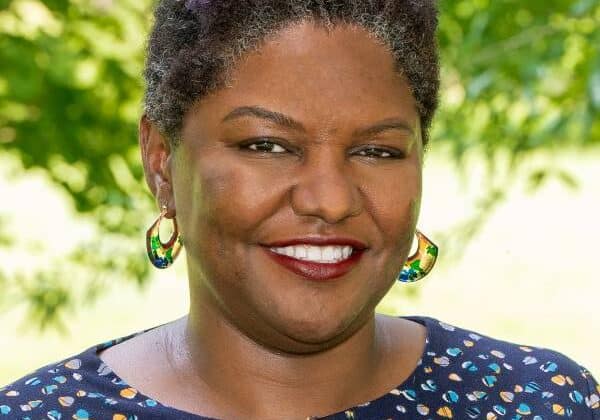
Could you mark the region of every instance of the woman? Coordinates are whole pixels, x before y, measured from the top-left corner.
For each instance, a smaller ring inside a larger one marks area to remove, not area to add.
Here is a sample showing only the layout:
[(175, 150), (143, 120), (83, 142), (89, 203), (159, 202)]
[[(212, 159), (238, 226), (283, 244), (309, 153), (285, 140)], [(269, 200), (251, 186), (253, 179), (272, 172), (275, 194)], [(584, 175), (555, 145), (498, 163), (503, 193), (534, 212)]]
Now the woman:
[[(433, 1), (288, 1), (161, 0), (147, 51), (145, 113), (140, 122), (140, 141), (146, 177), (162, 214), (147, 234), (148, 255), (155, 266), (166, 269), (184, 248), (187, 258), (191, 305), (187, 317), (103, 344), (40, 370), (4, 388), (0, 394), (0, 412), (9, 418), (192, 419), (300, 419), (323, 417), (342, 419), (427, 418), (600, 418), (600, 388), (587, 371), (558, 352), (503, 342), (425, 317), (391, 317), (374, 314), (375, 307), (396, 280), (417, 281), (431, 269), (438, 249), (419, 233), (419, 252), (407, 261), (419, 214), (422, 160), (437, 97), (438, 69), (435, 43), (436, 13)], [(166, 245), (158, 238), (158, 226), (165, 218), (173, 220), (175, 232)]]

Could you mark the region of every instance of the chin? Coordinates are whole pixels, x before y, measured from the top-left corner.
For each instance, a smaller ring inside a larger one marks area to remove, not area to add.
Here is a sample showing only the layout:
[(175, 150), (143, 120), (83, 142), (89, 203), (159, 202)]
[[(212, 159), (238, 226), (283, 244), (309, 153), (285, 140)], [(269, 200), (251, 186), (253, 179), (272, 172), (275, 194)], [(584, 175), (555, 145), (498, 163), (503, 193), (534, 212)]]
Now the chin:
[(295, 314), (289, 312), (277, 318), (275, 322), (277, 328), (281, 334), (286, 336), (301, 347), (316, 348), (330, 347), (346, 339), (356, 328), (351, 328), (357, 321), (355, 313), (346, 312), (345, 314), (333, 313), (328, 311), (313, 313), (303, 312)]

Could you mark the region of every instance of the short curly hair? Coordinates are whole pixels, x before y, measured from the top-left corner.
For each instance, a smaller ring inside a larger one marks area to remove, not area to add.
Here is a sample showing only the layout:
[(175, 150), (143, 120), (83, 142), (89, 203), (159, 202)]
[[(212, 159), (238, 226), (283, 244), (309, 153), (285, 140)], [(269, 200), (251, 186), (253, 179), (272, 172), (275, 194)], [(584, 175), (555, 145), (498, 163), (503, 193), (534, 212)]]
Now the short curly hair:
[(227, 83), (228, 73), (243, 54), (258, 47), (269, 37), (293, 23), (309, 19), (327, 29), (339, 24), (360, 25), (391, 51), (396, 64), (396, 70), (407, 78), (417, 105), (423, 129), (423, 142), (427, 143), (429, 128), (438, 102), (439, 78), (439, 63), (436, 40), (437, 12), (435, 0), (158, 0), (154, 13), (155, 21), (148, 40), (147, 55), (144, 74), (146, 82), (144, 112), (174, 146), (178, 145), (184, 115), (194, 103)]

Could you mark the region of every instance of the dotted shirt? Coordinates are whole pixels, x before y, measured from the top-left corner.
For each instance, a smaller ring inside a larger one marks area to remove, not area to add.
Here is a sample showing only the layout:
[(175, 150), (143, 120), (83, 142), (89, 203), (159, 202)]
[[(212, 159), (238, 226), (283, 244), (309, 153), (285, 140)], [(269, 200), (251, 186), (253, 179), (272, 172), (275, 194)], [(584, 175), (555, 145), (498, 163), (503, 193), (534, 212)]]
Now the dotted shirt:
[[(518, 345), (494, 339), (426, 317), (404, 317), (427, 327), (426, 346), (417, 367), (408, 379), (379, 398), (325, 417), (332, 420), (363, 419), (485, 419), (535, 420), (569, 418), (580, 420), (600, 420), (600, 387), (588, 371), (560, 353), (546, 349)], [(91, 347), (78, 355), (44, 367), (0, 389), (0, 419), (33, 419), (67, 420), (104, 419), (115, 420), (170, 419), (205, 420), (209, 419), (167, 406), (139, 392), (116, 375), (97, 355), (101, 351), (149, 330), (140, 332)]]

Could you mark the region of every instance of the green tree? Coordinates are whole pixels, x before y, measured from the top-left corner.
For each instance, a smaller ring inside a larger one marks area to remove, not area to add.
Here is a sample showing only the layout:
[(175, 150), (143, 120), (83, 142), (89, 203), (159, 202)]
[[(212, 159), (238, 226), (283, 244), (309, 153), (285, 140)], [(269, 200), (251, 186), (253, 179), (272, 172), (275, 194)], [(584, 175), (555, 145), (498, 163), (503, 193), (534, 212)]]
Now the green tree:
[[(106, 287), (108, 278), (145, 284), (149, 271), (141, 245), (142, 217), (155, 209), (144, 184), (137, 143), (137, 120), (140, 111), (144, 38), (150, 26), (151, 0), (0, 0), (0, 154), (16, 156), (26, 170), (41, 168), (54, 183), (66, 191), (78, 213), (98, 226), (95, 241), (81, 244), (50, 268), (10, 277), (0, 269), (0, 307), (16, 301), (29, 305), (31, 316), (43, 327), (59, 322), (61, 313), (75, 307), (75, 302), (94, 299)], [(483, 157), (487, 165), (486, 186), (475, 217), (459, 225), (453, 237), (468, 241), (503, 197), (508, 184), (525, 176), (534, 189), (553, 176), (573, 186), (577, 182), (570, 174), (556, 167), (540, 167), (526, 173), (519, 169), (528, 156), (540, 150), (557, 151), (565, 147), (589, 148), (600, 143), (600, 55), (596, 54), (600, 39), (600, 6), (596, 0), (536, 0), (526, 1), (457, 0), (440, 2), (440, 43), (442, 58), (442, 105), (433, 129), (432, 147), (448, 148), (458, 169), (472, 156)], [(0, 247), (11, 247), (9, 238), (3, 235), (0, 217)], [(77, 276), (77, 288), (69, 280)]]
[(593, 0), (514, 1), (463, 0), (441, 2), (440, 41), (443, 62), (442, 75), (442, 106), (434, 127), (434, 142), (447, 144), (458, 169), (466, 167), (463, 162), (471, 155), (484, 158), (487, 168), (486, 188), (479, 201), (477, 214), (461, 223), (451, 233), (454, 241), (464, 244), (480, 227), (490, 213), (504, 198), (509, 185), (519, 178), (525, 178), (533, 191), (549, 178), (556, 177), (569, 186), (576, 186), (578, 181), (570, 174), (558, 167), (541, 167), (525, 172), (519, 170), (527, 158), (538, 151), (559, 152), (567, 147), (590, 148), (600, 144), (600, 58), (597, 47), (600, 42), (600, 5)]
[(93, 241), (79, 244), (73, 252), (53, 264), (51, 270), (44, 269), (33, 274), (20, 274), (6, 282), (2, 300), (29, 304), (31, 317), (42, 327), (59, 321), (61, 312), (94, 298), (112, 282), (119, 279), (144, 283), (150, 273), (138, 239), (144, 228), (140, 214), (149, 214), (152, 202), (142, 182), (142, 171), (137, 148), (137, 119), (140, 109), (144, 39), (149, 27), (150, 2), (137, 0), (101, 1), (16, 1), (0, 1), (0, 128), (1, 153), (17, 155), (25, 169), (42, 168), (53, 181), (68, 193), (77, 211), (97, 224), (98, 233)]

